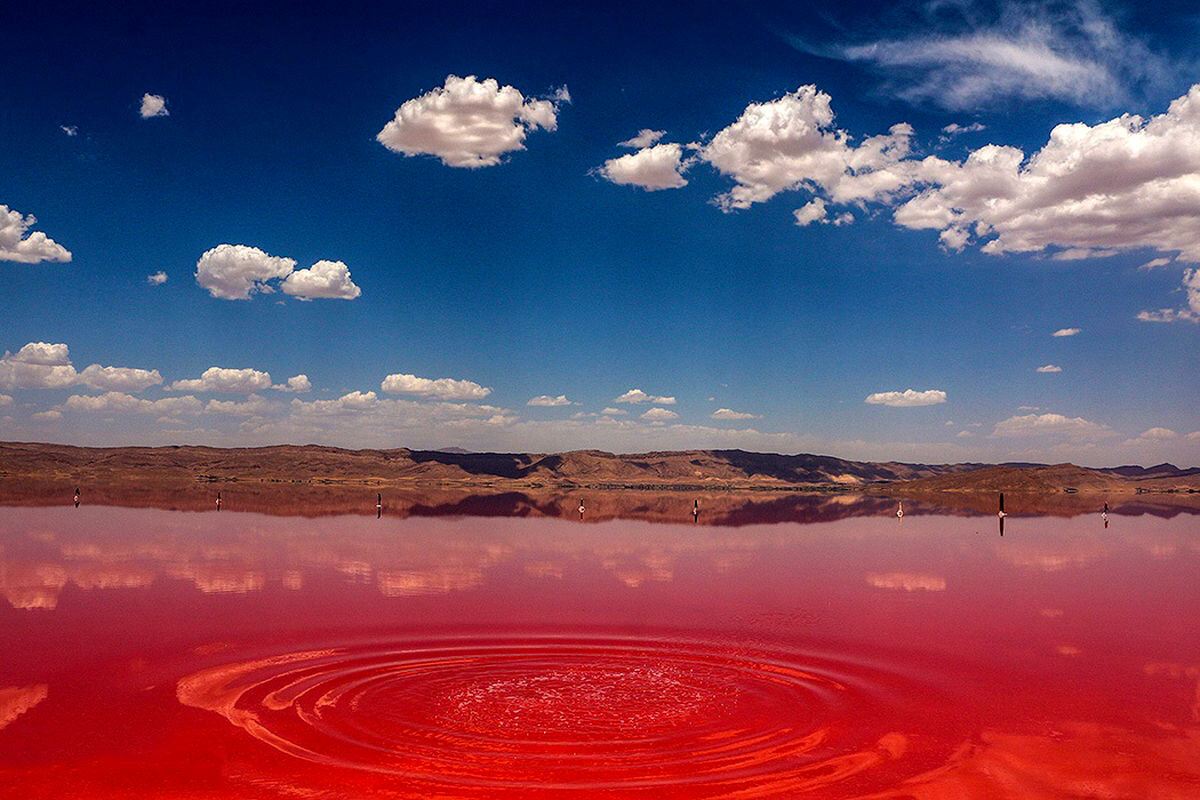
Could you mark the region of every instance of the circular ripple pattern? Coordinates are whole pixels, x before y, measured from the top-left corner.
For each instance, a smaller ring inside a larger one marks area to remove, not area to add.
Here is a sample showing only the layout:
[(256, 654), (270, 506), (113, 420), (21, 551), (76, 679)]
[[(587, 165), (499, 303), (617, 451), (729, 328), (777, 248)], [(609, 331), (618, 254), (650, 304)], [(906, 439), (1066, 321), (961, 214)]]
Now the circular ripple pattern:
[(250, 734), (284, 752), (320, 764), (364, 770), (434, 785), (499, 789), (619, 788), (624, 792), (689, 786), (694, 794), (795, 793), (817, 788), (888, 786), (945, 761), (949, 754), (911, 728), (929, 699), (928, 688), (890, 668), (817, 654), (752, 651), (711, 643), (654, 640), (514, 637), (433, 641), (389, 647), (338, 648), (286, 654), (202, 671), (179, 681), (178, 696), (185, 704), (218, 712)]

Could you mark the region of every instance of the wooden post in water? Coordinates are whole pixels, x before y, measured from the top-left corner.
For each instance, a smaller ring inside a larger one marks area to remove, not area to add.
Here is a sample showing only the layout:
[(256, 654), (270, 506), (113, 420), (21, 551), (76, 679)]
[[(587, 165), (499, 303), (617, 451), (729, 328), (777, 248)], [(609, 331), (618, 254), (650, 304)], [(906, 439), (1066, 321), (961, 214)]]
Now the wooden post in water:
[(79, 507), (81, 498), (80, 489), (76, 487), (73, 500), (75, 509)]
[(218, 491), (215, 503), (216, 503), (216, 509), (219, 513), (222, 507), (222, 500), (221, 493), (222, 492)]
[(377, 511), (377, 519), (380, 519), (382, 514), (382, 497), (381, 493), (377, 493), (377, 503), (376, 507)]

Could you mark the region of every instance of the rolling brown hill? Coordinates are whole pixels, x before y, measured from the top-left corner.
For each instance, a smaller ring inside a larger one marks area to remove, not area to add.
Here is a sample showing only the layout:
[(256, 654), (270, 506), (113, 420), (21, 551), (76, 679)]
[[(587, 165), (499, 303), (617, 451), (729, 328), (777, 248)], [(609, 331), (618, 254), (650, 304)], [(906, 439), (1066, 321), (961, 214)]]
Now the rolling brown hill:
[(787, 455), (728, 450), (699, 450), (619, 454), (590, 450), (548, 454), (423, 451), (403, 448), (386, 450), (353, 450), (313, 445), (234, 448), (187, 446), (96, 448), (52, 444), (0, 442), (0, 486), (17, 478), (97, 484), (154, 483), (180, 485), (202, 482), (233, 482), (437, 486), (642, 488), (773, 489), (815, 488), (880, 489), (889, 493), (997, 491), (1058, 492), (1071, 488), (1081, 492), (1200, 491), (1200, 469), (1181, 470), (1171, 465), (1090, 469), (1067, 464), (1053, 465), (1014, 464), (995, 466), (973, 463), (927, 465), (898, 462), (861, 462), (810, 454)]

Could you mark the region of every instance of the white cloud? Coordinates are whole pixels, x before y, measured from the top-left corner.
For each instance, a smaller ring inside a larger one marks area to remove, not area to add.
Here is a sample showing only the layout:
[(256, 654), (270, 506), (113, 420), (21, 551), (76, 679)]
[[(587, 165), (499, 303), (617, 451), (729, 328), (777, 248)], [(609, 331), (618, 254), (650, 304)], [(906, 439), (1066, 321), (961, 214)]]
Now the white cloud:
[(554, 396), (542, 395), (530, 399), (526, 404), (528, 406), (549, 407), (570, 406), (575, 404), (564, 395)]
[(744, 209), (784, 191), (811, 185), (825, 190), (834, 202), (845, 203), (884, 199), (903, 189), (912, 179), (905, 174), (902, 159), (908, 154), (913, 128), (905, 123), (892, 126), (888, 134), (868, 138), (854, 148), (847, 133), (832, 127), (834, 118), (829, 95), (809, 84), (770, 102), (749, 104), (737, 121), (718, 132), (700, 151), (700, 157), (722, 173), (733, 178), (738, 185), (715, 199), (723, 210)]
[(976, 122), (965, 125), (961, 125), (957, 123), (951, 123), (941, 128), (944, 135), (948, 137), (969, 133), (978, 132), (985, 130), (986, 126), (979, 122)]
[(679, 415), (672, 411), (662, 408), (651, 408), (641, 415), (640, 418), (651, 422), (665, 422), (671, 420), (678, 419)]
[(78, 127), (73, 125), (59, 125), (60, 129), (63, 133), (69, 137), (74, 137), (78, 135)]
[(1159, 267), (1166, 266), (1172, 263), (1173, 259), (1169, 257), (1160, 257), (1147, 261), (1138, 267), (1138, 271), (1148, 271)]
[(504, 154), (523, 149), (526, 133), (539, 127), (552, 132), (557, 126), (557, 102), (570, 100), (564, 87), (555, 94), (555, 100), (527, 99), (513, 86), (502, 86), (492, 77), (479, 82), (472, 74), (462, 78), (449, 74), (444, 85), (403, 103), (375, 138), (388, 149), (409, 156), (427, 154), (436, 156), (447, 166), (473, 168), (496, 165)]
[(163, 271), (158, 271), (147, 276), (147, 283), (151, 285), (158, 286), (166, 283), (168, 279), (167, 274)]
[(77, 372), (70, 359), (68, 346), (63, 343), (29, 342), (15, 354), (6, 352), (0, 360), (0, 387), (11, 388), (44, 389), (64, 388), (82, 383), (92, 388), (107, 390), (141, 391), (150, 386), (161, 384), (163, 379), (158, 371), (123, 367), (107, 367), (97, 364), (90, 365), (81, 372)]
[(323, 415), (336, 415), (367, 410), (374, 408), (380, 403), (379, 399), (374, 391), (363, 392), (359, 391), (354, 391), (341, 396), (335, 400), (318, 400), (306, 402), (295, 398), (291, 403), (294, 410), (304, 413)]
[(172, 397), (151, 401), (114, 390), (101, 395), (72, 395), (62, 404), (61, 409), (76, 412), (112, 414), (121, 414), (132, 413), (165, 416), (189, 414), (199, 414), (203, 409), (203, 402), (192, 396)]
[(405, 394), (449, 400), (469, 400), (482, 399), (491, 393), (492, 389), (471, 381), (446, 378), (431, 379), (418, 377), (411, 374), (390, 374), (381, 383), (382, 391), (389, 394)]
[(913, 407), (934, 405), (946, 402), (947, 396), (945, 391), (932, 389), (919, 391), (910, 388), (902, 392), (898, 391), (892, 391), (873, 393), (867, 396), (865, 402), (869, 404), (879, 404), (894, 407)]
[(139, 392), (149, 387), (162, 384), (163, 380), (159, 371), (134, 368), (105, 366), (92, 364), (79, 373), (79, 382), (91, 388), (102, 390), (113, 390), (131, 392)]
[(0, 388), (51, 389), (68, 387), (78, 382), (79, 375), (70, 363), (67, 345), (42, 342), (29, 342), (15, 354), (6, 351), (0, 359)]
[(1041, 373), (1058, 373), (1062, 372), (1062, 368), (1059, 366), (1051, 364), (1047, 364), (1036, 368), (1036, 372)]
[(1054, 337), (1068, 337), (1077, 335), (1081, 332), (1081, 328), (1062, 328), (1055, 331), (1051, 334)]
[(814, 222), (822, 221), (826, 219), (827, 213), (826, 204), (824, 200), (820, 198), (815, 198), (808, 203), (793, 212), (796, 226), (806, 226)]
[(2, 408), (13, 405), (14, 401), (13, 397), (9, 395), (4, 394), (0, 394), (0, 408)]
[(73, 254), (38, 230), (26, 236), (28, 230), (38, 222), (33, 215), (25, 215), (0, 203), (0, 261), (7, 261), (32, 264), (48, 261), (57, 262), (70, 262)]
[(1157, 440), (1168, 440), (1178, 438), (1178, 434), (1174, 431), (1170, 429), (1162, 427), (1153, 427), (1139, 434), (1138, 438), (1142, 439)]
[(1028, 158), (1014, 147), (988, 145), (972, 152), (963, 163), (930, 156), (922, 161), (912, 175), (925, 188), (894, 211), (895, 223), (912, 229), (973, 230), (985, 253), (1032, 252), (1053, 248), (1107, 252), (1146, 248), (1167, 252), (1178, 251), (1181, 259), (1200, 262), (1200, 83), (1171, 103), (1166, 112), (1148, 119), (1129, 114), (1095, 125), (1079, 123), (1057, 125), (1045, 146)]
[(266, 415), (281, 409), (285, 406), (281, 403), (268, 400), (261, 395), (251, 394), (243, 401), (226, 401), (211, 399), (205, 406), (205, 412), (232, 416), (248, 417)]
[(622, 403), (639, 404), (674, 405), (677, 400), (672, 396), (656, 396), (648, 394), (637, 388), (629, 390), (615, 399), (614, 397), (614, 402)]
[(605, 416), (623, 416), (628, 414), (627, 410), (611, 407), (605, 407), (600, 413)]
[(1050, 257), (1054, 260), (1063, 261), (1076, 261), (1097, 258), (1105, 258), (1117, 255), (1119, 251), (1114, 249), (1069, 248), (1055, 253)]
[(762, 415), (736, 411), (726, 408), (720, 408), (712, 413), (711, 418), (721, 420), (739, 420), (760, 419)]
[(320, 260), (308, 269), (296, 270), (288, 274), (281, 287), (284, 293), (299, 297), (302, 301), (318, 298), (351, 300), (361, 296), (361, 290), (351, 279), (349, 268), (341, 261)]
[(1200, 322), (1200, 317), (1187, 309), (1162, 308), (1157, 310), (1146, 310), (1139, 312), (1136, 316), (1137, 319), (1144, 322), (1165, 323), (1180, 321)]
[(35, 421), (43, 422), (56, 421), (62, 418), (62, 413), (54, 408), (50, 410), (36, 412), (31, 415), (31, 418)]
[(294, 259), (271, 256), (258, 248), (244, 245), (221, 244), (203, 253), (197, 263), (196, 276), (197, 283), (216, 298), (231, 300), (248, 300), (253, 292), (271, 293), (273, 289), (265, 282), (286, 277), (291, 274), (296, 263)]
[(636, 136), (619, 143), (621, 146), (639, 150), (649, 147), (655, 144), (667, 132), (649, 129), (641, 129)]
[(141, 117), (144, 119), (169, 115), (169, 111), (166, 107), (166, 101), (163, 96), (149, 93), (145, 93), (141, 99), (140, 112)]
[(682, 146), (677, 143), (665, 143), (646, 147), (634, 153), (607, 160), (597, 171), (602, 177), (616, 184), (637, 186), (649, 191), (684, 187), (688, 182), (681, 173), (689, 166), (684, 162)]
[(312, 385), (308, 377), (304, 374), (301, 374), (288, 378), (286, 384), (272, 386), (272, 388), (280, 391), (296, 393), (306, 393), (312, 390)]
[(222, 368), (214, 366), (206, 369), (198, 379), (177, 380), (168, 388), (179, 391), (206, 392), (236, 394), (250, 394), (257, 391), (271, 388), (272, 382), (268, 372), (247, 368)]
[(1149, 50), (1142, 42), (1120, 32), (1094, 2), (1056, 4), (1000, 4), (998, 16), (988, 19), (981, 4), (928, 4), (921, 36), (901, 39), (886, 39), (824, 52), (875, 65), (891, 78), (885, 89), (908, 100), (928, 101), (950, 109), (992, 108), (1004, 100), (1056, 99), (1084, 105), (1107, 104), (1124, 99), (1127, 86), (1150, 84), (1167, 72), (1164, 61)]
[(5, 353), (4, 359), (9, 361), (32, 365), (49, 366), (65, 366), (71, 364), (68, 345), (64, 343), (30, 342), (20, 348), (16, 354)]
[(1055, 413), (1044, 413), (1013, 416), (996, 424), (991, 436), (998, 437), (1034, 436), (1050, 435), (1073, 437), (1088, 437), (1112, 434), (1108, 426), (1089, 421), (1079, 417), (1071, 418)]
[(1200, 431), (1194, 431), (1188, 434), (1187, 434), (1185, 438), (1190, 441), (1196, 440), (1200, 440)]

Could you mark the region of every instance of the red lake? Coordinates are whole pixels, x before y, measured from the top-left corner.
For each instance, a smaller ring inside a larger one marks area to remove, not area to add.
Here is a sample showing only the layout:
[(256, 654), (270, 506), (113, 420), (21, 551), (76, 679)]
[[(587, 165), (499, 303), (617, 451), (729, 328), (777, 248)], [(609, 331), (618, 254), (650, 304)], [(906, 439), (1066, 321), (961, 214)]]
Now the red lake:
[(677, 522), (504, 516), (373, 516), (367, 516), (302, 517), (89, 506), (0, 508), (0, 795), (5, 797), (308, 798), (652, 797), (657, 798), (1198, 798), (1200, 787), (1200, 517), (1195, 514), (1113, 514), (1107, 528), (1098, 514), (1008, 517), (1002, 538), (994, 515), (877, 512), (804, 523), (757, 512), (747, 525), (696, 524), (681, 500)]

